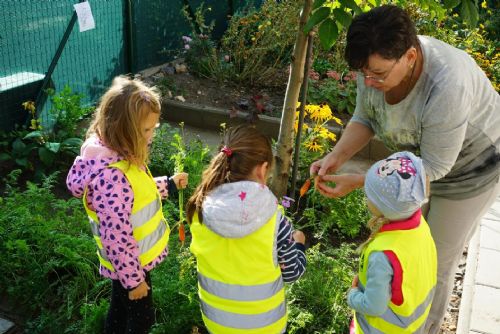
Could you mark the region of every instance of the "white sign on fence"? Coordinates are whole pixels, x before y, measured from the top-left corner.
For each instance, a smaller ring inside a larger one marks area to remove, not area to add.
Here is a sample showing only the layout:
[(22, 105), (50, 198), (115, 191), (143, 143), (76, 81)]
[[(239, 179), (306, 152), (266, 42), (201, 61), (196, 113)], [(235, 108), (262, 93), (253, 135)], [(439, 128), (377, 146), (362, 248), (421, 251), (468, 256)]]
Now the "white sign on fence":
[(79, 3), (74, 5), (75, 10), (78, 18), (79, 27), (81, 32), (87, 31), (95, 28), (95, 23), (91, 10), (90, 5), (88, 1), (84, 1), (86, 2)]

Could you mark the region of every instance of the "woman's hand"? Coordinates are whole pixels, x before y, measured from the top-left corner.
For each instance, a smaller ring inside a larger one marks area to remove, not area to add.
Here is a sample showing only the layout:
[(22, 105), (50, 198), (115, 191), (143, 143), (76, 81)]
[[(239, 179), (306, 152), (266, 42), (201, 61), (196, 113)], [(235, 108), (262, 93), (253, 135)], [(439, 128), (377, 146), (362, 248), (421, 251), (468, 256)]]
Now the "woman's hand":
[[(363, 186), (364, 184), (364, 174), (344, 174), (342, 175), (329, 175), (317, 176), (315, 179), (315, 187), (323, 196), (331, 198), (335, 198), (342, 197), (348, 194), (354, 190)], [(332, 187), (327, 185), (326, 182), (332, 182), (336, 184)]]
[(172, 178), (178, 190), (179, 189), (185, 189), (188, 184), (188, 173), (184, 173), (178, 173), (173, 175)]
[(146, 297), (148, 294), (148, 290), (150, 290), (150, 288), (146, 282), (144, 281), (143, 281), (134, 289), (130, 291), (128, 295), (130, 300), (137, 300)]
[(316, 161), (311, 164), (310, 169), (310, 175), (313, 176), (318, 176), (316, 175), (322, 176), (328, 174), (326, 173), (331, 173), (335, 172), (338, 168), (338, 160), (334, 152), (330, 152), (321, 159)]

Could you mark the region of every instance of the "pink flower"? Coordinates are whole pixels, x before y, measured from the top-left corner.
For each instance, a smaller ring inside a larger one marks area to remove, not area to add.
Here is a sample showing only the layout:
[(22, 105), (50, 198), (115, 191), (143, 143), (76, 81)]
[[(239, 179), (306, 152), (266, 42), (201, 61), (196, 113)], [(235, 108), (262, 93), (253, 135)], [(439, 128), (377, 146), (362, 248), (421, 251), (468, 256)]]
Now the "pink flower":
[(319, 80), (320, 76), (318, 75), (320, 74), (313, 70), (310, 70), (309, 74), (309, 78), (315, 80)]
[(338, 72), (329, 70), (330, 71), (327, 71), (326, 75), (328, 76), (326, 77), (332, 78), (336, 80), (340, 80), (340, 74)]
[(189, 44), (185, 44), (184, 47), (185, 50), (189, 50), (190, 49), (190, 45)]
[(229, 62), (230, 60), (230, 56), (229, 55), (225, 55), (224, 57), (224, 61)]
[(184, 43), (189, 43), (193, 40), (188, 36), (182, 36), (182, 41), (183, 39)]

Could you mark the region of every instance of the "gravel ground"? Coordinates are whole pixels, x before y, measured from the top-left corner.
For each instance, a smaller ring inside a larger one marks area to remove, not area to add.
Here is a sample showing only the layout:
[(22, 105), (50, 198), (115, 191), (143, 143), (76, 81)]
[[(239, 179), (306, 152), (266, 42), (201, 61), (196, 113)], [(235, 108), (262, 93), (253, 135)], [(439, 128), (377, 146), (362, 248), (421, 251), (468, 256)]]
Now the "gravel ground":
[(456, 333), (458, 319), (464, 279), (465, 273), (466, 262), (467, 254), (467, 247), (463, 253), (459, 265), (458, 270), (455, 274), (455, 281), (453, 290), (445, 317), (445, 320), (441, 328), (441, 334), (449, 334)]

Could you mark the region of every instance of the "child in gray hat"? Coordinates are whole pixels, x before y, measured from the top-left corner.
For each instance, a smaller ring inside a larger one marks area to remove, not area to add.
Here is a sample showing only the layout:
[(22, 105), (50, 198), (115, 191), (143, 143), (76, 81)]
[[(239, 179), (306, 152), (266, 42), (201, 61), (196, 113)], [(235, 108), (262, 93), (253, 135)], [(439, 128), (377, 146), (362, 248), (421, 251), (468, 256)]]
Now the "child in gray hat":
[(429, 312), (435, 288), (437, 276), (437, 261), (435, 245), (428, 226), (421, 212), (421, 206), (426, 200), (427, 181), (421, 159), (410, 152), (398, 152), (383, 160), (376, 162), (367, 172), (365, 180), (365, 189), (368, 207), (373, 216), (367, 224), (372, 231), (369, 239), (360, 246), (359, 274), (355, 276), (347, 297), (348, 304), (354, 309), (355, 314), (351, 327), (351, 333), (422, 333), (424, 324)]

